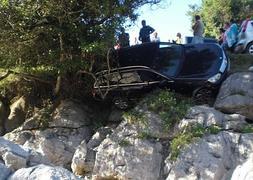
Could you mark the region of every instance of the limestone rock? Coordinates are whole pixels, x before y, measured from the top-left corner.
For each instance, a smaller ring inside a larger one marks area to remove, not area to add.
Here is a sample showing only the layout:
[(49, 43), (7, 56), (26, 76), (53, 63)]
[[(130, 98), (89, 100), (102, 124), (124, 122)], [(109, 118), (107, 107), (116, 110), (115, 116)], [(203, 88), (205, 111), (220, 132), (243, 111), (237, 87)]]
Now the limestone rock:
[(3, 180), (7, 179), (11, 172), (11, 170), (4, 165), (5, 164), (0, 163), (0, 179)]
[(167, 180), (176, 179), (215, 179), (229, 179), (233, 173), (234, 169), (238, 164), (242, 164), (253, 152), (253, 141), (252, 143), (253, 134), (244, 134), (224, 132), (220, 132), (219, 134), (215, 135), (210, 135), (203, 138), (190, 145), (183, 150), (177, 159), (173, 164), (168, 157), (165, 162), (166, 172), (168, 173)]
[(253, 106), (253, 72), (239, 72), (241, 73), (236, 73), (229, 76), (224, 82), (221, 87), (215, 103), (214, 106), (217, 109), (223, 111), (221, 112), (230, 113), (240, 114), (242, 115), (249, 119), (253, 119), (253, 110), (252, 112)]
[(205, 106), (194, 106), (189, 109), (184, 119), (179, 122), (178, 127), (178, 131), (182, 130), (186, 127), (192, 125), (200, 125), (204, 128), (206, 128), (212, 126), (217, 126), (224, 130), (233, 130), (237, 132), (240, 132), (244, 127), (248, 125), (249, 124), (245, 121), (245, 117), (239, 114), (225, 114), (211, 107)]
[(252, 180), (253, 178), (253, 158), (252, 153), (250, 157), (249, 157), (247, 161), (242, 164), (237, 166), (232, 175), (231, 180)]
[(79, 175), (84, 175), (92, 172), (95, 162), (96, 151), (95, 150), (106, 137), (106, 136), (112, 132), (111, 128), (107, 127), (101, 127), (103, 128), (99, 128), (97, 131), (92, 137), (88, 144), (84, 141), (79, 145), (74, 154), (72, 161), (71, 168), (74, 174)]
[(27, 159), (21, 156), (20, 156), (8, 151), (9, 152), (7, 152), (2, 156), (6, 166), (14, 171), (20, 169), (20, 168), (24, 168), (27, 167)]
[[(149, 140), (144, 137), (139, 137), (139, 135), (144, 132), (136, 127), (136, 125), (127, 123), (125, 119), (117, 128), (116, 128), (114, 132), (110, 135), (98, 146), (96, 155), (96, 159), (93, 171), (93, 178), (112, 178), (112, 177), (120, 179), (134, 179), (141, 180), (139, 179), (152, 180), (160, 178), (160, 174), (162, 159), (162, 146), (160, 142), (155, 140)], [(154, 131), (157, 132), (157, 129)]]
[(11, 110), (7, 121), (5, 123), (5, 127), (7, 132), (9, 132), (13, 130), (19, 126), (25, 121), (25, 117), (27, 108), (27, 103), (25, 98), (24, 97), (20, 97), (19, 99), (10, 106), (10, 110)]
[(69, 100), (64, 100), (66, 101), (62, 101), (61, 103), (56, 109), (54, 113), (53, 120), (49, 125), (51, 127), (62, 127), (79, 128), (83, 126), (90, 125), (91, 115), (92, 114), (89, 109), (89, 108), (85, 106), (74, 102)]
[(70, 172), (67, 170), (61, 167), (54, 167), (43, 165), (39, 165), (37, 166), (36, 166), (28, 168), (24, 168), (20, 169), (13, 174), (7, 179), (10, 180), (31, 179), (42, 180), (77, 180), (79, 179)]

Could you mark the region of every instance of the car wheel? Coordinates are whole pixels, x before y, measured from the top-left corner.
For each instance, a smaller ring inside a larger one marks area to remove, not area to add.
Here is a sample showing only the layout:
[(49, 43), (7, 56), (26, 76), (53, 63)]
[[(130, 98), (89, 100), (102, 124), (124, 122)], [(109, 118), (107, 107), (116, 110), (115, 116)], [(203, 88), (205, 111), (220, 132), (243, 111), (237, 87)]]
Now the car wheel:
[(196, 104), (209, 104), (209, 105), (213, 104), (213, 94), (212, 90), (211, 90), (207, 88), (201, 87), (202, 88), (198, 88), (193, 91), (193, 99)]
[(253, 55), (253, 42), (252, 42), (248, 44), (247, 47), (246, 52), (250, 54), (251, 55)]
[(122, 110), (124, 110), (128, 108), (129, 106), (129, 101), (125, 98), (119, 97), (117, 97), (113, 99), (113, 102), (116, 107)]

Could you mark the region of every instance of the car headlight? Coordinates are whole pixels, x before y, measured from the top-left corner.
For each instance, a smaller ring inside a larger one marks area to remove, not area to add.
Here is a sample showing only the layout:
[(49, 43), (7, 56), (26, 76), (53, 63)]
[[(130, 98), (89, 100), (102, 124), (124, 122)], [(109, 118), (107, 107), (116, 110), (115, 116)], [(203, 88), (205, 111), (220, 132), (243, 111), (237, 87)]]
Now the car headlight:
[(217, 73), (217, 74), (208, 79), (208, 82), (212, 83), (216, 83), (221, 77), (221, 73)]

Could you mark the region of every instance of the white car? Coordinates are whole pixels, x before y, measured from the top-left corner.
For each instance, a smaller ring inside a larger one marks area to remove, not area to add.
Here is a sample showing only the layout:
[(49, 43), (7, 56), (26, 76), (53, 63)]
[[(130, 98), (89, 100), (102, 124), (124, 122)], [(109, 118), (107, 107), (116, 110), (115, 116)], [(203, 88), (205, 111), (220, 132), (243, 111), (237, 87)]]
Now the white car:
[(246, 29), (244, 33), (242, 31), (242, 27), (238, 35), (238, 41), (236, 46), (240, 46), (242, 49), (242, 51), (247, 53), (253, 55), (253, 20), (250, 20), (247, 25)]

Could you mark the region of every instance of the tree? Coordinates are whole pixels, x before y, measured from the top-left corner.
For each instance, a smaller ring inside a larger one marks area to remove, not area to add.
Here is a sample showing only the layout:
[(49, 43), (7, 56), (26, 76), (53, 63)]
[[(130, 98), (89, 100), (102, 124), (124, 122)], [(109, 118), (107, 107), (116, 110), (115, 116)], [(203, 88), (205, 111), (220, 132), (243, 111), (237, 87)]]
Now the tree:
[(191, 6), (189, 11), (188, 13), (193, 19), (193, 15), (198, 14), (196, 13), (200, 14), (205, 25), (205, 36), (210, 37), (217, 37), (219, 32), (219, 28), (222, 27), (225, 23), (230, 21), (230, 19), (234, 19), (238, 21), (239, 22), (244, 19), (249, 15), (253, 15), (253, 1), (251, 0), (202, 0), (202, 3), (200, 7), (195, 6)]
[(157, 4), (161, 0), (105, 0), (101, 1), (97, 0), (90, 1), (82, 0), (28, 0), (24, 1), (16, 0), (0, 0), (0, 57), (2, 65), (10, 67), (17, 65), (30, 68), (40, 66), (49, 67), (57, 72), (57, 81), (55, 90), (55, 94), (59, 94), (62, 84), (62, 80), (67, 72), (72, 72), (76, 70), (84, 68), (89, 69), (91, 63), (90, 59), (96, 56), (104, 56), (104, 50), (111, 46), (114, 41), (115, 30), (129, 18), (134, 21), (138, 17), (134, 10), (145, 4)]

